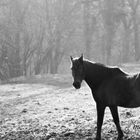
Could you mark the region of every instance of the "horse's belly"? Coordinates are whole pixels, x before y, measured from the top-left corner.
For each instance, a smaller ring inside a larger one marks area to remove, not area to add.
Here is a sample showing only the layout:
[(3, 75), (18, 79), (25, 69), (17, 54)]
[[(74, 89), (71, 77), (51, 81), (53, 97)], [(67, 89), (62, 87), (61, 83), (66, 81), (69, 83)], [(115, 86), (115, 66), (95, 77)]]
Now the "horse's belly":
[(112, 106), (112, 105), (128, 108), (133, 108), (140, 107), (140, 93), (138, 92), (128, 91), (130, 92), (118, 92), (111, 94), (107, 94), (106, 98), (102, 98), (105, 99), (106, 104), (108, 104), (108, 106)]
[(136, 97), (138, 98), (134, 98), (131, 100), (127, 102), (129, 103), (120, 104), (119, 106), (127, 108), (133, 108), (140, 107), (140, 97)]
[(135, 108), (140, 107), (140, 103), (130, 102), (132, 103), (125, 105), (127, 104), (121, 104), (117, 106), (128, 108)]
[(133, 80), (131, 83), (131, 80), (128, 80), (124, 78), (123, 79), (117, 78), (119, 79), (114, 79), (104, 82), (100, 88), (97, 95), (98, 95), (98, 99), (99, 97), (101, 102), (102, 101), (105, 105), (109, 106), (116, 105), (114, 106), (119, 106), (129, 108), (133, 108), (140, 107), (140, 89), (138, 89), (135, 85), (134, 83), (133, 85)]

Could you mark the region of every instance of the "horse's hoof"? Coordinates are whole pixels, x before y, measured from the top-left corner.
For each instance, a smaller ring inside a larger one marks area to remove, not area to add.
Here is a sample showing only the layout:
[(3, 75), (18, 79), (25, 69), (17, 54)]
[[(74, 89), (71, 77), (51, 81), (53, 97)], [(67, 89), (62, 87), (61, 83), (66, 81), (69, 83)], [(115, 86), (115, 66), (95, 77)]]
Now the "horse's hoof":
[(123, 140), (123, 138), (117, 138), (117, 140)]
[(121, 130), (118, 134), (118, 136), (117, 140), (123, 140), (124, 135), (122, 131)]
[(101, 138), (96, 137), (95, 140), (101, 140)]
[(118, 137), (117, 140), (123, 140), (123, 137)]

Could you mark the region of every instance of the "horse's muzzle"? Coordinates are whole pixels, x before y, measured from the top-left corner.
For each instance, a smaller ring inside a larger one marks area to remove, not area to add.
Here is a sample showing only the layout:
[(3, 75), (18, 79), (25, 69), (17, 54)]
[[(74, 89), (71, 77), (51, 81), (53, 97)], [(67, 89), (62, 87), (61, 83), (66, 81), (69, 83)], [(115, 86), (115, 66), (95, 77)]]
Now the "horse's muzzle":
[(76, 89), (79, 89), (81, 87), (81, 83), (79, 82), (74, 82), (73, 85)]

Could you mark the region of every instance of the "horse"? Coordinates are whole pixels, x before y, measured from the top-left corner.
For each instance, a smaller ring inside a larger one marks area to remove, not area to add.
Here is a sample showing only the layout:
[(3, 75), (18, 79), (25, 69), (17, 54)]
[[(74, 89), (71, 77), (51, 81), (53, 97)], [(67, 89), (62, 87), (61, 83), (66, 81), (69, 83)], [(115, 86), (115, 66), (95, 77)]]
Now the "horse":
[(131, 75), (125, 72), (120, 68), (116, 66), (113, 67), (104, 65), (104, 64), (94, 62), (84, 59), (82, 54), (82, 56), (78, 57), (79, 58), (74, 58), (70, 56), (71, 60), (71, 64), (72, 76), (74, 80), (73, 85), (78, 90), (81, 86), (82, 81), (84, 80), (90, 88), (94, 99), (96, 104), (97, 116), (97, 125), (96, 140), (101, 140), (101, 130), (103, 122), (105, 107), (109, 107), (110, 110), (113, 118), (113, 120), (116, 126), (118, 134), (117, 140), (119, 140), (123, 139), (124, 134), (121, 128), (120, 123), (118, 112), (118, 106), (128, 108), (135, 108), (140, 106), (140, 74), (133, 74)]

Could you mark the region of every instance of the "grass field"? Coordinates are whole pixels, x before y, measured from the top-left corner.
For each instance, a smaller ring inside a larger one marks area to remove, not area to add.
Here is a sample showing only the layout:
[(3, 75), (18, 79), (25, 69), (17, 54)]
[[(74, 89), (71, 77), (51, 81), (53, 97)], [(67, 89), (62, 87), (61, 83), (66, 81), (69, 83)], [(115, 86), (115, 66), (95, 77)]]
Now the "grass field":
[[(71, 86), (72, 80), (71, 75), (53, 75), (55, 76), (47, 75), (33, 77), (27, 78), (20, 77), (22, 78), (15, 79), (7, 84), (2, 84), (0, 87), (0, 140), (89, 140), (95, 138), (96, 130), (96, 107), (89, 88), (84, 82), (80, 90), (76, 90)], [(131, 109), (119, 108), (119, 113), (121, 122), (121, 126), (125, 135), (124, 140), (140, 140), (140, 108)], [(102, 128), (102, 135), (103, 139), (111, 140), (115, 140), (117, 136), (117, 132), (108, 108), (106, 110), (103, 127)]]

